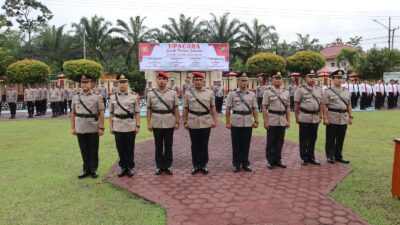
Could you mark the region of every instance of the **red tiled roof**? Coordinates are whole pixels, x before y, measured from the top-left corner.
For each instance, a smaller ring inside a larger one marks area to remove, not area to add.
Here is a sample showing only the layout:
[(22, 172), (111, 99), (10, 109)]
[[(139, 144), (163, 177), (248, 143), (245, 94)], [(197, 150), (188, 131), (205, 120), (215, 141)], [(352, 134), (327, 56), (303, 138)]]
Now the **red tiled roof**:
[(325, 48), (320, 51), (320, 52), (325, 58), (326, 59), (331, 58), (335, 58), (339, 53), (342, 49), (355, 49), (352, 47), (347, 45), (341, 44), (339, 45), (335, 45), (328, 47)]

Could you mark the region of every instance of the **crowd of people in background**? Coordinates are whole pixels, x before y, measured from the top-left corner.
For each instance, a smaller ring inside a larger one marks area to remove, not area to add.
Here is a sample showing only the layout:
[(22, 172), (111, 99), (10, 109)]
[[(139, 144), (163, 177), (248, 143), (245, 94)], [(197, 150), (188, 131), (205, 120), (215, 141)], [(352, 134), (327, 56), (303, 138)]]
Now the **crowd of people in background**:
[[(38, 117), (46, 114), (48, 102), (52, 112), (52, 117), (56, 117), (69, 114), (73, 95), (79, 92), (79, 88), (75, 88), (73, 80), (67, 82), (68, 87), (66, 89), (63, 84), (51, 83), (49, 90), (46, 84), (27, 84), (24, 93), (24, 99), (28, 113), (28, 118)], [(393, 109), (398, 107), (399, 96), (400, 90), (399, 81), (391, 79), (388, 83), (381, 80), (375, 81), (352, 79), (344, 79), (342, 86), (351, 92), (352, 109), (358, 108), (361, 110), (366, 110), (373, 107), (378, 111), (387, 105), (387, 109)], [(206, 87), (214, 92), (216, 110), (218, 114), (222, 114), (222, 108), (226, 95), (226, 91), (222, 85), (220, 80), (215, 80), (211, 88)], [(6, 90), (6, 102), (10, 111), (10, 119), (15, 119), (17, 108), (18, 95), (14, 85), (10, 83)], [(109, 96), (116, 93), (118, 89), (118, 82), (114, 82), (110, 92), (106, 88), (103, 81), (93, 89), (99, 94), (102, 95), (104, 106), (107, 107), (107, 100)], [(264, 91), (270, 87), (269, 81), (260, 79), (257, 86), (254, 91), (257, 99), (258, 107), (258, 111), (262, 112), (262, 98)], [(294, 95), (296, 91), (302, 84), (297, 85), (294, 81), (285, 88), (289, 91), (290, 99), (290, 110), (294, 112)], [(182, 94), (192, 87), (191, 81), (188, 76), (182, 86)], [(179, 89), (175, 81), (172, 77), (167, 88), (174, 90), (178, 93)], [(144, 94), (147, 100), (147, 95), (153, 88), (153, 83), (149, 81)], [(322, 91), (326, 90), (329, 86), (323, 85)], [(0, 117), (1, 115), (1, 106), (0, 108)], [(0, 100), (0, 106), (2, 105)]]

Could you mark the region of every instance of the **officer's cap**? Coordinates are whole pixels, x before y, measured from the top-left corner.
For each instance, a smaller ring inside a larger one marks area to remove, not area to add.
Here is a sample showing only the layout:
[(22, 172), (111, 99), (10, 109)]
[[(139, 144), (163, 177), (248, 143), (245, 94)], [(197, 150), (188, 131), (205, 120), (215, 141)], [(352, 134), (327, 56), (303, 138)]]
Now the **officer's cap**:
[(248, 80), (248, 77), (246, 73), (244, 72), (242, 73), (239, 75), (239, 73), (237, 77), (238, 79), (239, 80), (245, 80), (243, 81)]
[(129, 81), (129, 77), (128, 76), (123, 74), (120, 74), (116, 76), (116, 80), (119, 81)]
[(276, 74), (272, 76), (272, 78), (277, 80), (281, 80), (282, 78), (281, 72), (277, 72)]
[(331, 73), (331, 75), (332, 78), (337, 78), (341, 79), (343, 75), (345, 72), (342, 70), (337, 70)]
[(305, 74), (305, 76), (310, 78), (314, 78), (316, 75), (314, 71), (315, 70), (310, 70), (309, 72)]
[(160, 72), (157, 72), (157, 77), (162, 77), (168, 79), (169, 79), (169, 75), (166, 73), (162, 71), (158, 71)]
[(199, 72), (192, 72), (192, 73), (194, 76), (194, 78), (203, 78), (204, 80), (205, 76), (203, 73)]
[(92, 81), (92, 77), (89, 75), (82, 75), (81, 78), (81, 82), (91, 82)]

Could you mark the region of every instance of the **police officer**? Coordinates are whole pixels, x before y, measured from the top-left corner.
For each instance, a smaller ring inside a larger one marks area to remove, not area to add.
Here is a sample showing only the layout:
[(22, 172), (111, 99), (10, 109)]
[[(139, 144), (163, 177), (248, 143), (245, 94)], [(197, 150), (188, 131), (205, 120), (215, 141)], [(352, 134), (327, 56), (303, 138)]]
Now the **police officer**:
[(35, 91), (31, 86), (31, 84), (27, 84), (27, 87), (24, 92), (24, 102), (26, 103), (28, 114), (28, 118), (33, 118), (34, 110)]
[(178, 86), (176, 84), (175, 78), (171, 78), (170, 80), (170, 84), (169, 89), (174, 90), (177, 94), (178, 92)]
[(187, 90), (191, 89), (192, 87), (191, 83), (190, 82), (190, 77), (187, 76), (185, 79), (185, 81), (183, 85), (182, 86), (183, 94), (185, 94)]
[(221, 85), (221, 81), (219, 80), (217, 80), (213, 88), (213, 92), (215, 97), (215, 100), (216, 110), (218, 114), (222, 114), (222, 109), (224, 98), (224, 89)]
[(42, 96), (42, 91), (39, 85), (37, 84), (35, 89), (34, 90), (34, 103), (36, 110), (36, 116), (41, 116), (41, 112)]
[(320, 165), (320, 162), (315, 159), (314, 150), (315, 152), (315, 144), (317, 137), (319, 123), (321, 122), (323, 112), (321, 103), (322, 95), (322, 89), (314, 84), (315, 73), (312, 69), (308, 74), (305, 75), (305, 80), (306, 84), (296, 90), (294, 97), (295, 107), (295, 115), (296, 123), (299, 124), (299, 132), (300, 152), (301, 164), (304, 166), (310, 163), (316, 165)]
[[(106, 87), (104, 85), (104, 81), (101, 81), (101, 85), (98, 89), (97, 92), (98, 90), (98, 92), (102, 97), (104, 103), (105, 109), (107, 106), (106, 107), (107, 102), (108, 92)], [(121, 83), (120, 81), (119, 83)]]
[(41, 85), (42, 89), (41, 87), (42, 93), (42, 102), (41, 106), (42, 110), (41, 109), (41, 114), (44, 115), (46, 114), (47, 108), (48, 92), (47, 85), (45, 84), (43, 84)]
[(115, 80), (114, 82), (113, 80), (113, 86), (111, 92), (113, 95), (118, 92), (118, 86), (119, 82)]
[(350, 92), (345, 88), (341, 87), (342, 78), (343, 70), (337, 70), (331, 74), (333, 86), (325, 91), (322, 99), (322, 103), (324, 108), (323, 119), (324, 123), (326, 126), (326, 142), (325, 147), (327, 160), (329, 163), (333, 163), (338, 162), (347, 164), (349, 161), (343, 159), (342, 150), (347, 128), (347, 124), (351, 125), (353, 117), (352, 115), (351, 96)]
[(83, 161), (83, 172), (77, 177), (80, 179), (89, 176), (96, 179), (98, 176), (97, 170), (99, 161), (98, 155), (99, 143), (99, 136), (103, 135), (104, 131), (104, 105), (101, 96), (92, 91), (92, 77), (88, 75), (83, 75), (81, 78), (81, 85), (82, 91), (74, 96), (72, 100), (71, 124), (72, 134), (77, 136), (78, 141), (80, 148)]
[(271, 88), (267, 89), (264, 93), (262, 105), (263, 105), (263, 110), (264, 128), (267, 129), (267, 138), (266, 155), (268, 163), (267, 168), (272, 169), (276, 166), (283, 168), (287, 167), (281, 160), (281, 155), (282, 149), (284, 142), (285, 130), (290, 127), (290, 103), (289, 92), (282, 87), (282, 77), (280, 72), (276, 73), (278, 74), (272, 76), (272, 84)]
[(264, 92), (267, 88), (267, 86), (266, 82), (265, 82), (263, 77), (267, 75), (263, 73), (259, 74), (258, 73), (259, 79), (259, 83), (256, 89), (256, 94), (258, 107), (258, 111), (261, 112), (262, 112), (262, 101)]
[(166, 87), (169, 77), (167, 73), (161, 71), (157, 73), (157, 86), (159, 86), (148, 93), (147, 102), (147, 118), (148, 130), (154, 134), (155, 144), (155, 154), (156, 168), (155, 174), (160, 175), (163, 171), (170, 176), (173, 172), (171, 167), (173, 160), (173, 152), (172, 148), (173, 144), (173, 138), (174, 130), (179, 130), (179, 112), (178, 105), (179, 103), (178, 96), (175, 90)]
[(148, 81), (148, 86), (145, 90), (145, 99), (147, 103), (147, 99), (149, 92), (151, 92), (153, 90), (153, 86), (152, 81)]
[(12, 84), (10, 84), (6, 92), (6, 101), (8, 104), (10, 111), (11, 116), (10, 119), (15, 119), (16, 113), (16, 105), (18, 97), (17, 91), (14, 89), (14, 85)]
[[(241, 166), (247, 173), (252, 171), (248, 157), (252, 133), (252, 128), (257, 128), (259, 123), (258, 118), (257, 100), (254, 93), (249, 91), (247, 88), (248, 84), (248, 78), (245, 72), (238, 76), (239, 88), (235, 91), (230, 92), (227, 98), (226, 109), (226, 128), (231, 129), (231, 136), (233, 155), (232, 163), (233, 165), (233, 172), (239, 172)], [(231, 110), (233, 111), (231, 116)]]
[(69, 87), (65, 90), (67, 90), (67, 98), (68, 106), (71, 114), (72, 109), (71, 111), (72, 99), (73, 97), (77, 92), (76, 88), (73, 87), (73, 81), (70, 81), (69, 83)]
[(60, 92), (59, 91), (57, 87), (56, 89), (56, 84), (54, 83), (52, 83), (51, 88), (48, 92), (49, 93), (49, 97), (48, 99), (50, 103), (50, 106), (52, 110), (52, 117), (57, 117), (58, 115), (58, 104), (60, 96)]
[[(140, 106), (138, 100), (138, 96), (134, 93), (129, 92), (129, 78), (123, 74), (118, 74), (116, 79), (119, 83), (119, 90), (115, 94), (110, 96), (110, 102), (109, 106), (110, 116), (110, 128), (111, 134), (114, 134), (116, 146), (120, 160), (119, 161), (120, 171), (117, 175), (120, 177), (127, 175), (131, 178), (134, 174), (133, 170), (135, 166), (134, 161), (135, 137), (139, 133), (140, 125)], [(100, 98), (104, 98), (101, 94)]]
[(200, 72), (193, 72), (193, 78), (194, 88), (187, 90), (185, 94), (183, 108), (183, 119), (185, 128), (190, 130), (189, 131), (191, 141), (192, 161), (193, 165), (192, 174), (196, 174), (200, 171), (204, 174), (208, 173), (207, 165), (208, 161), (208, 145), (211, 128), (215, 128), (216, 124), (217, 114), (215, 108), (215, 101), (213, 93), (211, 90), (207, 89), (202, 85), (205, 78), (204, 74)]

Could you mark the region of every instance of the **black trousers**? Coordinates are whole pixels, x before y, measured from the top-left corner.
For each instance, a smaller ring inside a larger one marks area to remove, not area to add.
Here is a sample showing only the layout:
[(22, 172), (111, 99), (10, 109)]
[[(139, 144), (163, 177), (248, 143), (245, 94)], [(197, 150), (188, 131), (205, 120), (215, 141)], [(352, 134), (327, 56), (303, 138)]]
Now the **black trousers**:
[(44, 101), (43, 99), (42, 106), (42, 113), (45, 114), (46, 114), (47, 110), (47, 99), (45, 99)]
[(269, 128), (267, 131), (267, 136), (266, 157), (269, 164), (273, 165), (279, 163), (281, 163), (281, 154), (284, 142), (285, 130), (286, 132), (286, 126), (269, 126)]
[(367, 108), (368, 107), (368, 103), (369, 99), (368, 98), (368, 94), (364, 92), (363, 92), (361, 96), (360, 105), (360, 109), (363, 110)]
[(191, 139), (191, 143), (192, 161), (193, 167), (205, 167), (207, 164), (209, 159), (208, 152), (208, 148), (209, 138), (211, 130), (211, 128), (202, 128), (200, 129), (189, 129), (190, 139)]
[(32, 101), (27, 101), (26, 103), (29, 117), (33, 116), (34, 112), (34, 102)]
[(52, 110), (53, 115), (57, 115), (58, 111), (58, 102), (50, 102), (50, 106)]
[(382, 98), (383, 100), (382, 95), (382, 93), (377, 92), (375, 96), (375, 109), (380, 109), (382, 106)]
[[(395, 97), (395, 99), (394, 103), (395, 107), (398, 105), (399, 93), (397, 93)], [(1, 112), (1, 108), (0, 110)]]
[(98, 152), (99, 148), (99, 136), (97, 132), (95, 133), (84, 133), (86, 134), (77, 133), (77, 137), (82, 157), (83, 161), (83, 170), (89, 172), (93, 172), (97, 170), (99, 162)]
[(241, 167), (239, 166), (245, 167), (250, 165), (249, 159), (248, 159), (251, 140), (252, 134), (252, 127), (231, 127), (231, 132), (232, 148), (233, 154), (232, 163), (234, 167)]
[(8, 102), (9, 107), (10, 111), (11, 117), (15, 117), (16, 113), (16, 103)]
[(319, 123), (305, 123), (299, 122), (299, 133), (300, 151), (300, 155), (301, 159), (307, 162), (315, 160), (315, 153), (314, 155), (315, 149), (315, 144), (317, 139), (318, 129)]
[(352, 108), (354, 109), (357, 105), (357, 93), (353, 92), (351, 92), (351, 100)]
[(160, 169), (165, 169), (171, 167), (173, 160), (173, 152), (172, 148), (173, 144), (173, 140), (174, 128), (153, 128), (153, 133), (155, 141), (155, 155), (156, 167)]
[(62, 104), (63, 104), (63, 114), (65, 114), (65, 116), (68, 112), (68, 103), (66, 99), (65, 99)]
[(257, 97), (258, 111), (261, 112), (262, 112), (262, 99), (264, 98), (260, 97)]
[(393, 109), (395, 105), (395, 97), (393, 92), (389, 92), (388, 99), (388, 109)]
[(293, 113), (295, 107), (294, 98), (294, 96), (290, 96), (290, 109)]
[(343, 158), (342, 151), (347, 128), (347, 125), (328, 124), (326, 128), (326, 143), (325, 145), (326, 157), (330, 159), (334, 159), (339, 160)]
[(72, 100), (68, 100), (68, 107), (71, 113)]
[(224, 97), (217, 97), (216, 95), (215, 100), (216, 109), (217, 113), (222, 113), (222, 109)]
[(105, 98), (103, 98), (103, 101), (105, 109), (107, 108), (107, 99)]
[(135, 167), (134, 161), (134, 157), (135, 141), (136, 134), (133, 130), (132, 132), (114, 132), (115, 142), (116, 142), (116, 146), (120, 160), (119, 161), (119, 166), (122, 168), (127, 169), (131, 169)]
[(372, 107), (373, 98), (373, 94), (369, 94), (368, 99), (368, 107)]

